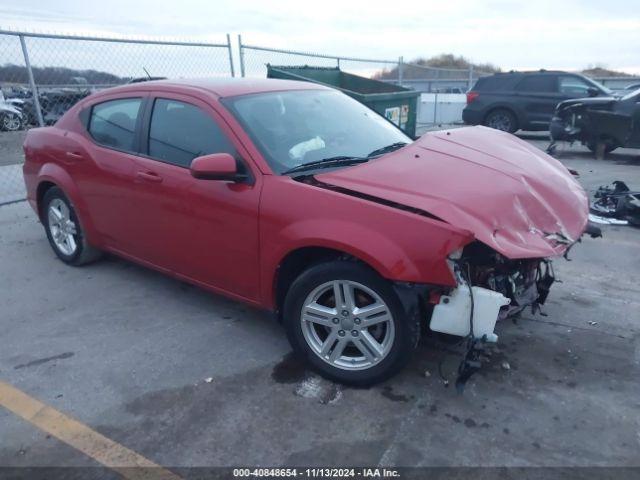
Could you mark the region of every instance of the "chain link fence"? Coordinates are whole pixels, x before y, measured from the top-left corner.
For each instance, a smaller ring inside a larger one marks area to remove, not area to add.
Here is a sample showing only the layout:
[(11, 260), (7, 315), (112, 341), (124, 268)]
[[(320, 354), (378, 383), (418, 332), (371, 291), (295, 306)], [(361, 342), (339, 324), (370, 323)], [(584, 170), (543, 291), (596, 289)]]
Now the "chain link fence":
[(461, 122), (463, 109), (466, 104), (465, 92), (470, 89), (479, 77), (491, 74), (490, 72), (474, 71), (473, 67), (466, 69), (437, 68), (413, 63), (405, 63), (402, 56), (396, 60), (384, 59), (371, 59), (348, 57), (282, 49), (277, 49), (245, 44), (239, 35), (238, 43), (240, 66), (240, 75), (248, 77), (265, 77), (267, 73), (267, 65), (297, 67), (307, 66), (314, 67), (336, 67), (345, 72), (394, 84), (423, 93), (420, 98), (418, 106), (417, 126), (419, 133), (439, 124)]
[(91, 93), (110, 87), (157, 77), (179, 78), (184, 77), (227, 77), (235, 75), (229, 34), (224, 43), (211, 43), (159, 40), (92, 37), (54, 35), (0, 30), (0, 204), (24, 199), (25, 194), (21, 171), (23, 159), (21, 147), (26, 129), (36, 126), (52, 125), (74, 104)]
[(343, 71), (358, 75), (404, 86), (422, 92), (428, 93), (432, 92), (463, 93), (467, 91), (480, 76), (489, 75), (490, 72), (474, 71), (473, 67), (466, 69), (453, 69), (433, 67), (411, 63), (405, 63), (402, 56), (395, 60), (383, 59), (371, 59), (348, 57), (282, 49), (277, 49), (244, 44), (240, 35), (238, 41), (240, 64), (240, 75), (250, 77), (265, 77), (267, 72), (267, 65), (327, 67), (338, 67)]
[[(26, 129), (36, 126), (52, 125), (74, 104), (91, 93), (110, 87), (157, 77), (177, 78), (186, 77), (224, 77), (235, 76), (232, 45), (228, 34), (225, 42), (217, 43), (56, 35), (0, 30), (0, 204), (24, 199), (25, 195), (21, 171), (23, 161), (22, 144)], [(484, 73), (466, 69), (444, 69), (405, 63), (402, 57), (395, 59), (367, 59), (270, 48), (244, 44), (239, 34), (237, 47), (240, 68), (238, 74), (244, 77), (266, 77), (267, 64), (293, 66), (338, 67), (343, 71), (357, 75), (396, 84), (422, 92), (463, 93)], [(438, 121), (438, 112), (446, 111), (427, 99), (422, 122), (433, 123)], [(435, 102), (444, 102), (444, 96), (435, 95)], [(427, 110), (433, 106), (433, 115)]]
[(370, 78), (382, 74), (395, 76), (394, 80), (398, 81), (400, 72), (397, 66), (401, 64), (401, 59), (394, 60), (357, 58), (280, 49), (276, 49), (258, 46), (243, 44), (241, 36), (238, 36), (238, 44), (240, 64), (240, 74), (244, 77), (258, 77), (265, 78), (267, 74), (267, 65), (327, 67), (339, 67), (342, 71)]

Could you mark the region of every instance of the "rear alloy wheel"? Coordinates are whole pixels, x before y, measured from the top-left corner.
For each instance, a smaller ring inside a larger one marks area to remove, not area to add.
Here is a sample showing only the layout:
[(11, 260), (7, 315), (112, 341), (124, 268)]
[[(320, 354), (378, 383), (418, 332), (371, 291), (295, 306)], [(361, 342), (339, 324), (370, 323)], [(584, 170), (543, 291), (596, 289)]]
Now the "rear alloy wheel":
[(285, 324), (289, 339), (294, 349), (305, 358), (322, 374), (330, 379), (349, 384), (364, 385), (380, 381), (397, 372), (408, 360), (417, 342), (419, 331), (417, 322), (410, 322), (391, 284), (363, 265), (352, 262), (337, 261), (315, 266), (303, 273), (292, 285), (285, 303)]
[(19, 115), (15, 113), (11, 112), (5, 112), (0, 115), (0, 126), (2, 130), (7, 131), (19, 131), (22, 127), (22, 121)]
[(517, 121), (515, 115), (507, 109), (497, 109), (492, 111), (486, 116), (484, 124), (485, 126), (510, 133), (514, 133), (517, 129)]
[(87, 243), (74, 209), (64, 193), (57, 187), (52, 187), (45, 193), (42, 203), (42, 218), (50, 245), (56, 254), (63, 262), (73, 265), (81, 265), (98, 259), (102, 253)]

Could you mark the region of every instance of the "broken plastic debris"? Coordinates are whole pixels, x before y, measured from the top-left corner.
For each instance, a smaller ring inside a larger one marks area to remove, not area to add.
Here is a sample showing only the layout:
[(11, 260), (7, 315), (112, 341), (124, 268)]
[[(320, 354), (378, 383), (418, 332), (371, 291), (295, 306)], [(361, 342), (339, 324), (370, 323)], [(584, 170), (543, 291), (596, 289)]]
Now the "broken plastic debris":
[(588, 324), (592, 326), (598, 325), (596, 324), (599, 322), (594, 321), (589, 321)]
[(204, 379), (205, 383), (212, 383), (213, 379), (212, 377), (208, 377)]
[(617, 180), (612, 182), (612, 186), (601, 186), (594, 194), (594, 200), (590, 206), (590, 211), (599, 220), (593, 220), (603, 223), (618, 225), (630, 225), (640, 226), (640, 191), (631, 191), (623, 181)]
[(598, 216), (590, 213), (588, 217), (591, 222), (602, 224), (615, 225), (628, 225), (629, 222), (626, 220), (620, 220), (615, 218)]
[(504, 361), (501, 366), (502, 366), (502, 368), (506, 370), (510, 370), (510, 364), (506, 361)]

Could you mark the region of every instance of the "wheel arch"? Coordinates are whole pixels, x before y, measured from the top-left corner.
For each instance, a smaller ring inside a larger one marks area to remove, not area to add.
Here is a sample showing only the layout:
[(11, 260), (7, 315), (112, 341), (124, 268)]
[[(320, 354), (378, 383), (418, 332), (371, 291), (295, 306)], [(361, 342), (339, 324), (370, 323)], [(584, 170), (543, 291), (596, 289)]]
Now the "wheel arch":
[(501, 110), (505, 110), (513, 115), (516, 121), (516, 130), (520, 129), (525, 122), (524, 115), (517, 111), (512, 105), (500, 103), (496, 103), (487, 108), (482, 119), (482, 125), (486, 125), (486, 121), (490, 114), (496, 111)]
[(43, 180), (38, 183), (36, 190), (36, 197), (37, 213), (40, 220), (43, 221), (43, 206), (42, 202), (47, 191), (54, 187), (57, 187), (57, 184), (52, 181), (48, 180)]
[(51, 163), (47, 163), (39, 170), (36, 191), (36, 204), (38, 216), (41, 222), (43, 221), (43, 207), (42, 202), (47, 191), (54, 187), (58, 187), (62, 191), (72, 204), (87, 240), (94, 245), (99, 245), (99, 236), (90, 217), (85, 204), (77, 188), (70, 175), (62, 168), (56, 164)]
[(317, 264), (341, 259), (356, 262), (369, 268), (379, 274), (381, 273), (365, 260), (342, 249), (316, 245), (310, 245), (297, 248), (288, 252), (280, 261), (274, 273), (272, 285), (272, 301), (279, 318), (281, 314), (285, 296), (294, 280), (307, 269)]

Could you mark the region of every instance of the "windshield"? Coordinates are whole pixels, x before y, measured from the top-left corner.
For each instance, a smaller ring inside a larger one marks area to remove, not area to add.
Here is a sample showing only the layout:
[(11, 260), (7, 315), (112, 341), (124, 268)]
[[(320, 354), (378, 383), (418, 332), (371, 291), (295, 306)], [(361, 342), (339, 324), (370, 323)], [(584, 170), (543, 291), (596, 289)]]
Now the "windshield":
[(635, 97), (640, 97), (640, 88), (638, 88), (623, 96), (621, 100), (626, 101), (624, 100), (629, 100)]
[(301, 90), (263, 93), (229, 98), (224, 101), (241, 123), (274, 171), (280, 174), (297, 166), (333, 157), (365, 157), (376, 150), (395, 143), (411, 143), (411, 139), (384, 118), (355, 100), (339, 92), (330, 90)]
[(614, 92), (610, 89), (602, 84), (590, 78), (586, 77), (581, 77), (583, 78), (592, 84), (597, 88), (604, 92), (608, 95), (614, 95)]

